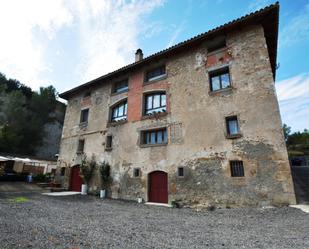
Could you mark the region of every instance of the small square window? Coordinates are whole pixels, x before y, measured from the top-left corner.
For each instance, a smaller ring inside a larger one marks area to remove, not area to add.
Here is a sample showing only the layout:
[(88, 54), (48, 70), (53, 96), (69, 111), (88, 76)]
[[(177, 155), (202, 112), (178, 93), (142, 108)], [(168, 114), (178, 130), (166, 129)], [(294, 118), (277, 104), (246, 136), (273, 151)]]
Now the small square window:
[(105, 150), (106, 149), (111, 150), (112, 148), (112, 135), (108, 135), (106, 138)]
[(158, 80), (166, 76), (166, 70), (165, 65), (163, 65), (158, 67), (147, 71), (146, 74), (146, 76), (145, 81), (148, 82)]
[(64, 176), (65, 174), (65, 167), (62, 167), (61, 170), (61, 176)]
[(136, 177), (140, 177), (141, 175), (141, 170), (138, 168), (134, 168), (133, 171), (133, 176)]
[(232, 116), (230, 117), (226, 117), (226, 121), (227, 133), (228, 136), (234, 136), (239, 134), (239, 128), (238, 123), (237, 116)]
[(184, 168), (182, 167), (178, 167), (178, 173), (177, 171), (178, 177), (184, 177)]
[(80, 123), (83, 123), (88, 122), (89, 110), (90, 109), (83, 109), (85, 110), (81, 110), (80, 121)]
[(83, 153), (84, 152), (84, 148), (85, 140), (84, 139), (80, 139), (78, 142), (77, 154), (78, 153)]
[(231, 84), (230, 83), (230, 78), (229, 69), (230, 68), (226, 67), (215, 71), (209, 72), (210, 87), (211, 91), (215, 91), (227, 88), (229, 88)]
[(83, 98), (86, 98), (91, 96), (91, 92), (89, 91), (88, 91), (84, 94)]
[(226, 47), (226, 42), (225, 38), (221, 38), (220, 40), (215, 42), (215, 43), (209, 45), (207, 49), (208, 53), (221, 49), (225, 47)]
[(124, 79), (126, 80), (119, 81), (114, 83), (113, 86), (112, 92), (115, 93), (119, 93), (123, 92), (128, 91), (128, 79)]
[(244, 177), (244, 170), (243, 161), (233, 160), (235, 161), (230, 161), (231, 176), (234, 177)]

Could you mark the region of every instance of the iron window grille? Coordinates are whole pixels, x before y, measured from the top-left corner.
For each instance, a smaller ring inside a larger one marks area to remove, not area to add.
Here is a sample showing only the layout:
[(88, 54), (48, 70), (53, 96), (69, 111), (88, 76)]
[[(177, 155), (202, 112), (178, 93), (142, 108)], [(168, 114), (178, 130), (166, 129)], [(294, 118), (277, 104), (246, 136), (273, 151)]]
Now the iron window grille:
[(164, 93), (155, 93), (153, 94), (149, 94), (145, 96), (145, 114), (148, 115), (155, 113), (166, 112), (166, 94)]
[(150, 145), (163, 144), (167, 144), (167, 128), (163, 128), (163, 129), (150, 130), (144, 131), (142, 133), (142, 144), (145, 145)]
[(146, 76), (145, 81), (148, 82), (160, 79), (166, 76), (166, 70), (165, 65), (164, 65), (157, 67), (153, 69), (149, 70), (146, 72)]
[(221, 69), (211, 72), (209, 72), (210, 85), (211, 91), (215, 91), (223, 89), (228, 88), (231, 86), (230, 82), (230, 78), (229, 69), (230, 68), (226, 67), (222, 69)]
[(111, 121), (114, 122), (125, 120), (127, 119), (127, 101), (125, 101), (112, 108)]
[(233, 177), (244, 177), (244, 170), (243, 161), (239, 161), (235, 160), (236, 161), (230, 161), (231, 175)]

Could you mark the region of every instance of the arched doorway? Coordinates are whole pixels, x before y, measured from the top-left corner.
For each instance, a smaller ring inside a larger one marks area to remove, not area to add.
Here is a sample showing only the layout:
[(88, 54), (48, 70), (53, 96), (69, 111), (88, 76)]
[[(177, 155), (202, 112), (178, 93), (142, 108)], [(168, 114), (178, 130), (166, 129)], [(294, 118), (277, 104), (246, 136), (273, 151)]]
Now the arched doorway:
[(78, 165), (71, 168), (70, 185), (70, 190), (73, 191), (81, 192), (82, 179), (80, 175), (80, 168)]
[(163, 203), (168, 203), (168, 176), (166, 172), (160, 171), (154, 171), (149, 174), (148, 179), (149, 183), (148, 186), (148, 201), (150, 202)]

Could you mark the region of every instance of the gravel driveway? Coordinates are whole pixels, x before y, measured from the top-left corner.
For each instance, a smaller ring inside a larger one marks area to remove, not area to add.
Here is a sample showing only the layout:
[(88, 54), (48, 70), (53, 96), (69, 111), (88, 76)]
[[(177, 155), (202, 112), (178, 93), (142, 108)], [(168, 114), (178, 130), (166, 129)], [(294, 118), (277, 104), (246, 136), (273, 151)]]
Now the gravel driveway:
[(69, 249), (96, 248), (241, 248), (309, 248), (309, 215), (297, 209), (291, 208), (251, 209), (224, 209), (212, 211), (198, 212), (187, 209), (175, 209), (151, 206), (114, 200), (101, 200), (95, 197), (87, 196), (54, 197), (44, 196), (38, 193), (24, 194), (19, 203), (12, 194), (0, 194), (0, 249), (25, 248), (65, 248)]

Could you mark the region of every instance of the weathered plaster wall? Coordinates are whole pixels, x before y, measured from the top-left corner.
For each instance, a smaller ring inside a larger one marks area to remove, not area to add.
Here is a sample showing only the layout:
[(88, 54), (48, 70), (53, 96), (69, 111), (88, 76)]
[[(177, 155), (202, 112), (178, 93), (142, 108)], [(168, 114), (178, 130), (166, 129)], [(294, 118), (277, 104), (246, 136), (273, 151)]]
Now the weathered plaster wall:
[[(140, 197), (147, 199), (148, 174), (155, 170), (163, 170), (169, 174), (169, 202), (177, 200), (187, 205), (204, 204), (229, 205), (262, 205), (294, 203), (295, 199), (291, 175), (282, 130), (279, 110), (263, 29), (257, 25), (227, 35), (227, 49), (206, 55), (207, 49), (205, 44), (166, 60), (167, 78), (147, 85), (143, 84), (143, 70), (130, 73), (129, 78), (129, 92), (111, 96), (111, 82), (103, 83), (92, 90), (91, 100), (82, 101), (83, 92), (69, 100), (65, 120), (59, 161), (59, 165), (70, 167), (80, 162), (76, 154), (78, 139), (85, 138), (85, 152), (88, 156), (95, 155), (98, 161), (108, 161), (112, 166), (113, 185), (112, 196), (116, 198), (133, 199)], [(155, 118), (142, 119), (142, 93), (153, 90), (166, 90), (168, 101), (167, 115)], [(167, 146), (140, 148), (139, 143), (139, 135), (141, 129), (168, 126), (169, 141)], [(208, 71), (229, 64), (232, 86), (230, 90), (214, 93), (210, 92)], [(124, 98), (128, 98), (128, 122), (114, 126), (108, 125), (109, 107)], [(225, 116), (237, 115), (242, 136), (236, 139), (226, 139)], [(244, 161), (245, 178), (231, 178), (229, 160), (238, 160)], [(88, 127), (79, 128), (80, 109), (90, 107)], [(113, 135), (113, 150), (105, 151), (105, 135)], [(185, 177), (179, 178), (176, 173), (179, 166), (183, 166), (185, 170)], [(138, 178), (133, 177), (133, 168), (141, 168), (142, 175)], [(91, 185), (99, 187), (99, 179), (97, 175)], [(68, 179), (69, 169), (66, 174)]]

